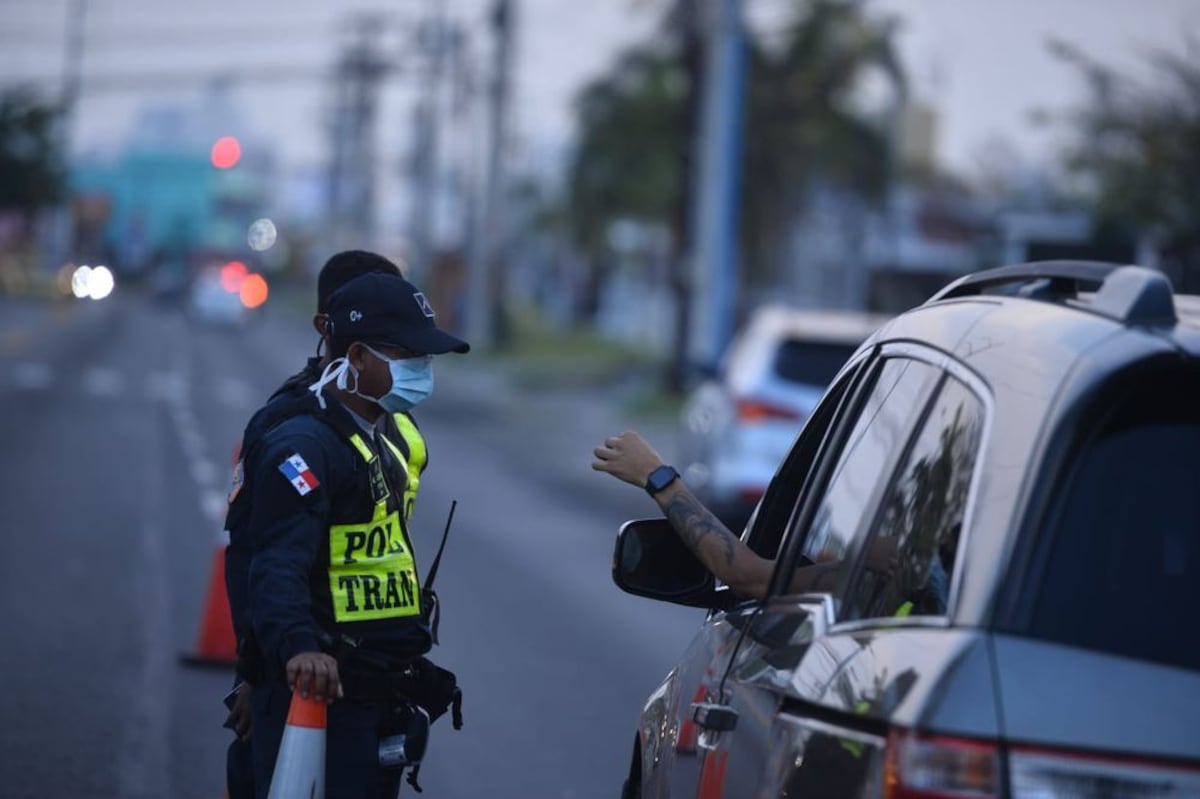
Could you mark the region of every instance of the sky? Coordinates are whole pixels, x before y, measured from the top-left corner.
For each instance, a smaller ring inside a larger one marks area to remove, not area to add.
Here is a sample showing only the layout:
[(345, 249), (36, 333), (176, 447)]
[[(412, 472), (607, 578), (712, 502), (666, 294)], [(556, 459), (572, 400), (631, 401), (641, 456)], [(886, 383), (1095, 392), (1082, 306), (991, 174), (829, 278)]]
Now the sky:
[[(73, 139), (76, 150), (93, 151), (113, 147), (129, 137), (143, 105), (197, 97), (196, 82), (151, 89), (141, 82), (107, 89), (101, 83), (106, 76), (197, 76), (225, 71), (244, 76), (229, 91), (242, 119), (227, 123), (270, 141), (288, 169), (316, 169), (326, 160), (327, 138), (322, 125), (332, 95), (327, 75), (340, 45), (349, 38), (349, 20), (365, 11), (384, 15), (374, 27), (382, 47), (404, 66), (387, 77), (380, 107), (380, 151), (384, 169), (401, 170), (411, 138), (411, 108), (423, 78), (413, 72), (412, 21), (437, 10), (465, 24), (474, 58), (482, 64), (488, 53), (485, 0), (411, 0), (334, 2), (330, 0), (79, 0), (0, 0), (0, 85), (39, 78), (52, 88), (62, 72), (68, 4), (85, 4), (84, 86)], [(1186, 31), (1200, 38), (1200, 0), (867, 0), (868, 9), (897, 16), (902, 24), (898, 44), (919, 98), (938, 109), (938, 157), (948, 168), (968, 173), (1000, 143), (1031, 163), (1051, 159), (1063, 134), (1032, 124), (1031, 111), (1067, 111), (1084, 96), (1077, 73), (1048, 54), (1046, 43), (1050, 35), (1072, 42), (1101, 61), (1136, 72), (1148, 47), (1184, 48)], [(520, 0), (512, 126), (525, 158), (563, 152), (573, 136), (572, 99), (581, 86), (602, 72), (622, 48), (650, 35), (666, 0)], [(469, 149), (480, 120), (467, 117), (450, 120), (448, 149)], [(777, 19), (792, 0), (743, 0), (754, 19)]]

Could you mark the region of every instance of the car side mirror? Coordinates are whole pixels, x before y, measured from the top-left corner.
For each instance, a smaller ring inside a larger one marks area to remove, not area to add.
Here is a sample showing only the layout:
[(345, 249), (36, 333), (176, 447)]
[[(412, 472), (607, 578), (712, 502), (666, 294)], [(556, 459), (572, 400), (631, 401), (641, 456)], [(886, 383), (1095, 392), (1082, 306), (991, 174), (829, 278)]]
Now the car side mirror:
[(617, 536), (612, 567), (613, 582), (622, 590), (630, 594), (692, 607), (716, 608), (726, 604), (724, 600), (729, 591), (717, 591), (714, 576), (686, 546), (666, 519), (648, 519), (625, 522)]

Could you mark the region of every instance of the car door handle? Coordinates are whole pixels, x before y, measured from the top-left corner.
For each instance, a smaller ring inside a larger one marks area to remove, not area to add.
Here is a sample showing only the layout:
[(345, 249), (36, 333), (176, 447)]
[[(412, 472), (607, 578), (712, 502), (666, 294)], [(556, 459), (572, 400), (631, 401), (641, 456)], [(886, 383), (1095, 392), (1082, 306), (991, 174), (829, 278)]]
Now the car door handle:
[(715, 732), (726, 732), (734, 730), (737, 726), (738, 712), (728, 705), (701, 702), (691, 704), (695, 724), (702, 729)]

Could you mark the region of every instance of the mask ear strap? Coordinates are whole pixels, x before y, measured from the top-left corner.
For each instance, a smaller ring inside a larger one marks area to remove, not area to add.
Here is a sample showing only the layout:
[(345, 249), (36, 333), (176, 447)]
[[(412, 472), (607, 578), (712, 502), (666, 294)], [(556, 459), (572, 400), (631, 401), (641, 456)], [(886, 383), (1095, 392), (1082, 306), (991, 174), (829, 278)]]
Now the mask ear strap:
[[(346, 373), (351, 369), (348, 359), (344, 357), (330, 362), (324, 370), (321, 376), (316, 382), (309, 386), (308, 390), (315, 394), (322, 410), (325, 410), (327, 406), (323, 394), (324, 385), (335, 381), (339, 388), (345, 389)], [(357, 375), (355, 375), (355, 384), (357, 389)]]

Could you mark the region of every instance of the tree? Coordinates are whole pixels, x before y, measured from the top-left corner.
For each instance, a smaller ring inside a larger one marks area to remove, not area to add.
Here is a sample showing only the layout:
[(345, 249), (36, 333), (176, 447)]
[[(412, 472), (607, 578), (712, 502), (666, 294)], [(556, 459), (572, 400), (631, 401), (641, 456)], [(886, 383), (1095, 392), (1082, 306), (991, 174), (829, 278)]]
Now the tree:
[(1179, 289), (1200, 292), (1200, 195), (1195, 188), (1200, 184), (1200, 64), (1195, 41), (1181, 54), (1158, 49), (1147, 57), (1155, 79), (1142, 82), (1120, 75), (1064, 41), (1052, 41), (1051, 52), (1077, 67), (1088, 84), (1088, 102), (1069, 117), (1077, 137), (1067, 153), (1068, 167), (1092, 183), (1099, 230), (1140, 229), (1152, 235), (1164, 255), (1164, 267), (1174, 273)]
[(608, 229), (616, 220), (627, 218), (666, 225), (672, 223), (675, 204), (684, 191), (682, 170), (676, 152), (687, 145), (684, 122), (686, 82), (676, 48), (668, 45), (634, 47), (621, 55), (613, 71), (584, 88), (576, 102), (576, 114), (581, 133), (568, 178), (572, 234), (592, 264), (590, 310), (594, 310), (595, 290), (606, 274)]
[[(796, 14), (780, 50), (768, 50), (761, 41), (748, 40), (740, 241), (744, 280), (769, 280), (779, 260), (773, 256), (812, 187), (826, 181), (873, 199), (880, 196), (890, 177), (889, 141), (881, 126), (854, 108), (854, 94), (873, 69), (882, 73), (902, 92), (903, 76), (892, 45), (893, 24), (866, 18), (858, 4), (835, 0), (796, 0)], [(579, 140), (569, 171), (568, 190), (572, 235), (590, 262), (591, 295), (585, 309), (595, 311), (596, 287), (602, 284), (610, 266), (605, 240), (611, 223), (626, 218), (664, 225), (671, 233), (672, 286), (680, 309), (675, 361), (669, 385), (682, 386), (689, 291), (682, 258), (687, 246), (694, 135), (698, 130), (698, 97), (702, 58), (694, 2), (676, 1), (657, 40), (623, 52), (611, 71), (587, 86), (576, 99)]]
[(59, 114), (57, 109), (41, 100), (31, 90), (15, 89), (0, 95), (0, 210), (16, 211), (29, 215), (56, 202), (62, 195), (64, 188), (64, 168), (55, 137), (55, 130)]
[(854, 97), (872, 73), (884, 75), (896, 95), (904, 94), (904, 73), (893, 46), (894, 22), (865, 17), (859, 4), (833, 0), (797, 2), (796, 13), (778, 55), (758, 45), (749, 50), (741, 239), (747, 278), (769, 281), (778, 267), (772, 256), (810, 191), (815, 185), (830, 184), (853, 192), (873, 202), (882, 196), (891, 176), (890, 141), (882, 123), (855, 109)]

